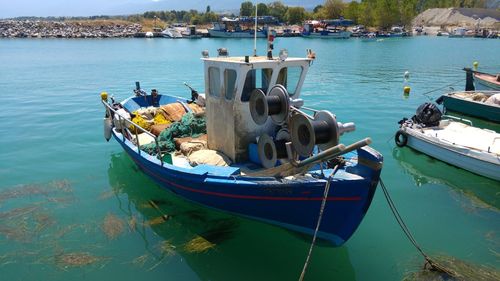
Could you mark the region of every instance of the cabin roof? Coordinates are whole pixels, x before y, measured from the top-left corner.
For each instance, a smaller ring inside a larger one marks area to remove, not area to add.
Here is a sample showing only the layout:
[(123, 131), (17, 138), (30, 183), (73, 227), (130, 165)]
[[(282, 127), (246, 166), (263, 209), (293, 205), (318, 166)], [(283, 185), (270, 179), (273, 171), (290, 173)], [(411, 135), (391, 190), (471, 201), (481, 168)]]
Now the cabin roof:
[[(247, 64), (245, 61), (245, 57), (241, 56), (241, 57), (236, 56), (234, 57), (224, 57), (220, 56), (222, 57), (215, 57), (203, 58), (201, 59), (205, 61), (220, 62), (232, 63), (243, 64)], [(274, 58), (270, 60), (265, 56), (256, 56), (258, 57), (249, 56), (249, 63), (253, 64), (258, 63), (281, 62), (278, 57)], [(312, 61), (312, 59), (306, 58), (290, 58), (290, 57), (285, 60), (285, 62), (296, 62), (301, 61), (308, 62)]]

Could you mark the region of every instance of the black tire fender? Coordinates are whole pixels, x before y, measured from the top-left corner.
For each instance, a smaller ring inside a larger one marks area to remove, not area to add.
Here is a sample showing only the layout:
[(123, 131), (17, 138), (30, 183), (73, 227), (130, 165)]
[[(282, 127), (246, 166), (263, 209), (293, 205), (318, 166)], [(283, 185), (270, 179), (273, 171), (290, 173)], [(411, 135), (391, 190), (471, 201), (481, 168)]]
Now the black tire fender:
[(406, 146), (408, 139), (407, 135), (403, 132), (400, 129), (395, 135), (395, 142), (398, 147), (402, 147)]

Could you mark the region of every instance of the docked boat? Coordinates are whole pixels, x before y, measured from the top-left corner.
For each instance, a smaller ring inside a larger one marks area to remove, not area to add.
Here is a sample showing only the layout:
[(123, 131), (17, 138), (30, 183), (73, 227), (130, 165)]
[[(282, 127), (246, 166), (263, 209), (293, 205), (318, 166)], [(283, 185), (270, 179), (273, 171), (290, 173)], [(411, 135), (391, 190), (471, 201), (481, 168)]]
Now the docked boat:
[(456, 112), (496, 122), (500, 122), (500, 91), (460, 91), (458, 92), (452, 92), (441, 96), (436, 102), (443, 105), (445, 112), (450, 111)]
[[(204, 72), (206, 96), (192, 89), (189, 103), (185, 98), (160, 94), (154, 89), (149, 96), (136, 84), (135, 94), (119, 103), (108, 100), (107, 93), (100, 94), (106, 110), (104, 133), (108, 140), (112, 135), (142, 171), (164, 188), (185, 199), (213, 208), (264, 222), (298, 232), (316, 236), (338, 246), (346, 242), (358, 227), (369, 208), (379, 180), (383, 159), (378, 152), (367, 146), (371, 140), (367, 138), (346, 146), (340, 143), (340, 136), (355, 129), (354, 123), (339, 123), (331, 112), (304, 107), (300, 95), (307, 72), (313, 61), (311, 57), (290, 59), (284, 49), (276, 59), (270, 51), (266, 57), (259, 56), (229, 57), (227, 50), (219, 49), (219, 56), (210, 57), (207, 50), (203, 52)], [(324, 212), (319, 216), (320, 209)]]
[(223, 38), (254, 38), (255, 35), (258, 38), (267, 38), (268, 32), (268, 28), (266, 25), (263, 29), (259, 29), (255, 33), (254, 29), (250, 28), (251, 24), (246, 25), (248, 28), (242, 26), (239, 19), (235, 19), (223, 18), (221, 22), (217, 22), (213, 23), (213, 28), (208, 30), (210, 37)]
[(371, 42), (372, 41), (376, 41), (377, 39), (376, 33), (372, 32), (368, 32), (370, 33), (366, 33), (359, 36), (362, 40), (363, 41), (367, 41)]
[(169, 27), (167, 28), (161, 32), (162, 36), (163, 37), (172, 39), (176, 39), (183, 38), (183, 37), (180, 31), (177, 29), (173, 27)]
[(350, 38), (351, 34), (352, 33), (348, 31), (334, 26), (330, 26), (325, 24), (320, 27), (315, 27), (313, 23), (306, 23), (303, 28), (301, 35), (302, 37), (311, 38), (335, 39), (346, 39)]
[(465, 90), (468, 91), (480, 90), (493, 91), (500, 91), (500, 73), (495, 74), (491, 74), (477, 71), (469, 68), (462, 69), (466, 72), (466, 85)]
[(477, 174), (496, 180), (500, 181), (500, 134), (490, 130), (473, 127), (471, 121), (450, 116), (442, 115), (438, 108), (433, 104), (429, 103), (425, 103), (418, 108), (416, 114), (410, 119), (405, 118), (399, 122), (400, 127), (395, 136), (395, 141), (397, 145), (401, 147), (406, 145), (416, 150), (442, 161)]
[(467, 29), (462, 27), (457, 28), (453, 29), (451, 33), (449, 33), (448, 37), (451, 38), (462, 38), (466, 37), (467, 33)]
[(449, 37), (450, 33), (449, 35), (449, 32), (443, 31), (438, 31), (436, 35), (436, 36), (440, 36)]
[(202, 37), (202, 35), (198, 33), (195, 25), (190, 25), (186, 27), (185, 28), (183, 31), (181, 31), (182, 38), (189, 39), (201, 39)]

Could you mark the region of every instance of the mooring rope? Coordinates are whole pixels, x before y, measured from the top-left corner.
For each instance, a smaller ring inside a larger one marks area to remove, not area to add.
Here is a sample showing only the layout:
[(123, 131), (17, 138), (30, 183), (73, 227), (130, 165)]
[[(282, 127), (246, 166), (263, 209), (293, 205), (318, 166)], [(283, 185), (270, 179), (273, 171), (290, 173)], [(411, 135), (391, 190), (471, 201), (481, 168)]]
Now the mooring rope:
[(402, 218), (395, 205), (381, 177), (379, 181), (385, 196), (387, 202), (396, 220), (403, 231), (407, 237), (414, 246), (421, 254), (424, 258), (426, 262), (424, 269), (428, 264), (432, 270), (443, 272), (449, 275), (449, 276), (456, 277), (456, 274), (450, 270), (446, 269), (444, 266), (440, 265), (431, 259), (423, 250), (417, 242), (411, 233), (409, 229)]
[(299, 281), (303, 280), (309, 263), (316, 240), (319, 229), (322, 219), (323, 214), (327, 199), (330, 187), (331, 181), (334, 175), (337, 171), (339, 167), (338, 163), (333, 169), (325, 185), (324, 193), (317, 222), (313, 237), (307, 257), (303, 267), (303, 269), (299, 278)]
[(429, 94), (436, 91), (452, 86), (458, 83), (463, 81), (465, 79), (463, 78), (450, 84), (448, 84), (446, 85), (432, 90), (422, 93), (422, 95), (426, 97), (431, 101), (433, 101), (433, 99), (427, 95)]

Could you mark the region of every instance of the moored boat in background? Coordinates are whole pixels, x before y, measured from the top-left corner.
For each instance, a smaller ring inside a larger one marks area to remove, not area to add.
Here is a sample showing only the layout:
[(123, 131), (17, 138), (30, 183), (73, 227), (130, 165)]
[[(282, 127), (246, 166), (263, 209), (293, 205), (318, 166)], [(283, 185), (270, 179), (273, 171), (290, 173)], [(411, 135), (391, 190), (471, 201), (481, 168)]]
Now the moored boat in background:
[(313, 38), (336, 39), (346, 39), (350, 38), (352, 33), (346, 30), (346, 27), (352, 25), (353, 22), (351, 20), (341, 19), (334, 20), (312, 21), (305, 22), (303, 29), (300, 36), (307, 38)]
[(446, 93), (436, 100), (438, 104), (442, 103), (446, 113), (448, 111), (452, 111), (496, 122), (500, 122), (500, 91), (461, 91), (457, 92)]
[(178, 39), (183, 37), (180, 31), (173, 27), (168, 27), (161, 32), (162, 36), (163, 37), (173, 39)]
[(253, 31), (255, 30), (249, 27), (253, 25), (251, 23), (247, 23), (243, 29), (242, 25), (239, 19), (230, 19), (225, 17), (219, 22), (213, 22), (213, 28), (208, 30), (210, 37), (223, 38), (254, 38), (254, 36), (258, 38), (267, 38), (269, 29), (265, 26), (255, 32)]
[(478, 71), (467, 68), (462, 69), (466, 72), (466, 83), (465, 90), (468, 91), (480, 90), (493, 91), (500, 91), (500, 73), (497, 73), (496, 75)]

